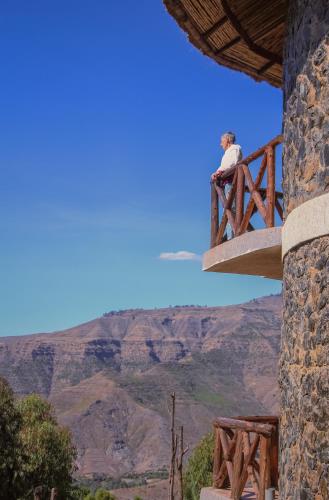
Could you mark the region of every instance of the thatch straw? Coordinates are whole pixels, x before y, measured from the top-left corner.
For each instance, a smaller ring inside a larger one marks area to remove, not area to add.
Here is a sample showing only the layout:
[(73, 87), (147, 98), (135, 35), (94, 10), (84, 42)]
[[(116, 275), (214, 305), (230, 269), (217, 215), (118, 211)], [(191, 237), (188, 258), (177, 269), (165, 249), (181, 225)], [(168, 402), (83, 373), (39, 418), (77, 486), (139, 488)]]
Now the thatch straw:
[(205, 54), (220, 64), (230, 68), (244, 72), (259, 81), (264, 80), (277, 87), (282, 87), (282, 56), (287, 6), (287, 0), (164, 0), (168, 12), (175, 18), (179, 25), (188, 35), (191, 42)]

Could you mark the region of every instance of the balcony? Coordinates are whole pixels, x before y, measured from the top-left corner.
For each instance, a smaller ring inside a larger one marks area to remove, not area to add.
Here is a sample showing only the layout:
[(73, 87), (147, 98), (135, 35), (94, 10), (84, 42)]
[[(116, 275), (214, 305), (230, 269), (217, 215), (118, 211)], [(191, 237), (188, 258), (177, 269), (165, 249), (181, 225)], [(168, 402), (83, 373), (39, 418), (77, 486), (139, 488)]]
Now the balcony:
[(214, 422), (215, 441), (213, 475), (213, 487), (202, 489), (200, 500), (226, 500), (230, 498), (234, 500), (242, 499), (257, 500), (274, 499), (278, 497), (278, 417), (274, 416), (266, 417), (255, 417), (219, 418)]
[[(276, 190), (276, 149), (282, 142), (282, 136), (280, 135), (244, 159), (221, 176), (220, 182), (211, 182), (211, 249), (204, 254), (203, 261), (203, 270), (213, 272), (255, 275), (275, 279), (282, 279), (281, 245), (281, 226), (283, 221), (282, 192)], [(227, 198), (222, 181), (233, 177), (232, 188)], [(225, 232), (229, 223), (232, 229), (233, 237), (227, 241)]]

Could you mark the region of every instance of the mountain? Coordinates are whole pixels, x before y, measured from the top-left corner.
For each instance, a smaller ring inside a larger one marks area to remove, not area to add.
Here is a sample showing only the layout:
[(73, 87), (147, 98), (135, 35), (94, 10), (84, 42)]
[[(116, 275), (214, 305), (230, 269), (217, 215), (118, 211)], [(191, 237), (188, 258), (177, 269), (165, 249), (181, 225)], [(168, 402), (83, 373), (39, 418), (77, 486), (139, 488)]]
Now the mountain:
[(184, 425), (186, 440), (192, 448), (202, 435), (210, 430), (213, 418), (218, 415), (274, 414), (278, 409), (277, 384), (277, 368), (280, 339), (281, 315), (281, 296), (271, 296), (253, 300), (245, 304), (223, 307), (186, 306), (152, 310), (130, 310), (106, 313), (102, 317), (76, 327), (59, 332), (0, 338), (0, 375), (6, 377), (18, 395), (36, 392), (49, 399), (54, 406), (60, 422), (70, 427), (79, 451), (79, 473), (84, 476), (99, 473), (114, 477), (129, 473), (140, 473), (167, 467), (169, 455), (169, 425), (168, 406), (171, 392), (175, 391), (177, 396), (177, 420)]

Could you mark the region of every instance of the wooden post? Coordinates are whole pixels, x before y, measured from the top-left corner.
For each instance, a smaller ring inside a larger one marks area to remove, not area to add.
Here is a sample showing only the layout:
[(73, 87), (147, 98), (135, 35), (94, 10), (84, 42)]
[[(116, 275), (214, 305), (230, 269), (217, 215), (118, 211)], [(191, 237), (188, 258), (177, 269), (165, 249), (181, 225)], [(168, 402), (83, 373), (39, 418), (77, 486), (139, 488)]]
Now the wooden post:
[(267, 166), (267, 186), (266, 195), (267, 203), (266, 210), (267, 214), (266, 215), (266, 219), (267, 227), (274, 227), (274, 221), (275, 199), (275, 152), (274, 147), (268, 147), (267, 152), (267, 159), (268, 157)]
[(233, 459), (233, 474), (231, 488), (231, 498), (235, 500), (239, 500), (240, 498), (239, 490), (240, 480), (243, 464), (243, 438), (242, 431), (240, 429), (237, 433), (237, 440), (235, 452)]
[(219, 430), (221, 441), (223, 447), (224, 457), (229, 478), (231, 486), (233, 482), (233, 470), (231, 454), (233, 451), (233, 454), (235, 450), (231, 451), (225, 431), (221, 428), (219, 428)]
[(283, 223), (283, 209), (279, 201), (279, 197), (281, 193), (276, 193), (275, 198), (275, 206), (279, 215), (280, 218)]
[(237, 183), (236, 206), (236, 234), (239, 234), (239, 231), (241, 223), (243, 219), (244, 209), (244, 204), (245, 182), (245, 178), (243, 170), (240, 166), (237, 169), (238, 172), (237, 177)]
[(217, 193), (224, 210), (223, 215), (226, 214), (228, 220), (233, 230), (234, 234), (236, 234), (236, 227), (235, 218), (231, 209), (232, 204), (235, 196), (236, 190), (236, 178), (235, 176), (230, 193), (227, 199), (226, 199), (225, 195), (224, 190), (223, 188), (218, 188)]
[(256, 421), (251, 421), (235, 419), (224, 417), (220, 417), (215, 420), (214, 424), (221, 428), (234, 430), (239, 429), (249, 432), (255, 432), (263, 435), (267, 437), (271, 437), (274, 427), (273, 425), (264, 423), (260, 423)]
[(221, 442), (220, 440), (219, 429), (214, 427), (215, 441), (213, 459), (213, 487), (217, 488), (218, 487), (218, 482), (217, 478), (220, 467), (223, 461), (223, 456)]
[(172, 404), (171, 411), (171, 459), (169, 479), (169, 483), (168, 500), (174, 500), (174, 496), (175, 474), (175, 461), (177, 449), (177, 436), (175, 433), (175, 406), (176, 396), (174, 391), (171, 395)]
[(218, 245), (221, 243), (224, 236), (228, 220), (227, 217), (226, 213), (223, 213), (223, 214), (220, 225), (218, 231), (216, 241), (216, 245)]
[(254, 469), (253, 464), (258, 447), (260, 438), (260, 434), (256, 434), (253, 441), (250, 446), (250, 433), (245, 432), (243, 436), (244, 440), (244, 446), (245, 464), (247, 471), (242, 470), (241, 477), (241, 482), (239, 491), (241, 496), (242, 495), (245, 483), (244, 481), (245, 477), (244, 475), (246, 471), (247, 472), (246, 479), (249, 477), (257, 499), (259, 494), (259, 488)]
[(181, 426), (180, 429), (180, 451), (179, 456), (177, 459), (177, 466), (179, 485), (179, 500), (184, 500), (183, 487), (183, 459), (184, 455), (188, 452), (189, 448), (189, 446), (188, 445), (185, 449), (184, 446), (184, 433), (183, 426)]
[(212, 249), (216, 245), (217, 235), (219, 222), (218, 205), (218, 196), (214, 182), (212, 182), (211, 185), (211, 242), (210, 244)]
[(52, 488), (51, 491), (51, 495), (50, 500), (56, 500), (58, 497), (58, 492), (57, 488)]
[[(250, 219), (253, 213), (255, 202), (250, 191), (250, 198), (245, 212), (239, 229), (238, 234), (239, 235), (243, 234), (247, 229), (250, 223)], [(260, 168), (255, 181), (255, 189), (259, 189), (266, 169), (267, 161), (267, 155), (265, 151), (260, 167)]]
[(266, 220), (267, 212), (262, 200), (262, 198), (259, 192), (256, 188), (251, 175), (249, 169), (247, 165), (243, 165), (243, 169), (245, 174), (246, 181), (249, 188), (250, 193), (253, 198), (256, 205), (260, 214), (266, 224)]
[(43, 486), (38, 486), (34, 489), (33, 493), (34, 497), (34, 500), (42, 500), (43, 494)]
[(270, 481), (270, 447), (271, 437), (260, 436), (260, 472), (259, 495), (259, 500), (265, 500), (265, 490), (271, 486)]
[(278, 437), (278, 425), (276, 425), (275, 430), (272, 435), (271, 439), (270, 452), (270, 459), (271, 481), (271, 486), (277, 488), (278, 486), (278, 457), (279, 453), (278, 448), (279, 448)]

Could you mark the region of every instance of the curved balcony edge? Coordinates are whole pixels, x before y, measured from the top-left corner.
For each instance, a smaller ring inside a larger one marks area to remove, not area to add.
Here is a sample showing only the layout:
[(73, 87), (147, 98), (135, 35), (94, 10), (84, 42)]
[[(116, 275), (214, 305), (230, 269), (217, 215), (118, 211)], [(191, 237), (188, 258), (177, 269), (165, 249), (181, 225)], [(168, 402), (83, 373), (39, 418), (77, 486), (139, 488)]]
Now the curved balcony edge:
[(282, 242), (282, 227), (272, 227), (249, 232), (214, 247), (204, 253), (203, 258), (202, 271), (211, 272), (260, 276), (271, 279), (282, 280), (283, 272), (283, 268), (281, 252)]

